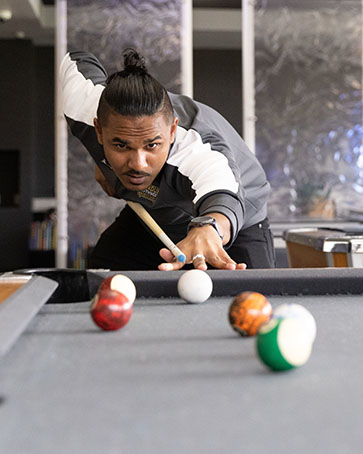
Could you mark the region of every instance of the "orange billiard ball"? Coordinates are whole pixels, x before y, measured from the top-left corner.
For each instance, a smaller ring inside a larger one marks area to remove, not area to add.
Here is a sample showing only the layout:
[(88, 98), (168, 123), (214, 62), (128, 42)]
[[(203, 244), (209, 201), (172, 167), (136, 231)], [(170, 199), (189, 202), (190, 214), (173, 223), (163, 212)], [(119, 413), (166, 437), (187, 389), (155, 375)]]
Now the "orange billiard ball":
[(256, 335), (261, 325), (269, 321), (272, 314), (272, 306), (265, 296), (257, 292), (247, 291), (239, 294), (234, 298), (229, 308), (228, 318), (233, 329), (243, 336), (252, 336)]

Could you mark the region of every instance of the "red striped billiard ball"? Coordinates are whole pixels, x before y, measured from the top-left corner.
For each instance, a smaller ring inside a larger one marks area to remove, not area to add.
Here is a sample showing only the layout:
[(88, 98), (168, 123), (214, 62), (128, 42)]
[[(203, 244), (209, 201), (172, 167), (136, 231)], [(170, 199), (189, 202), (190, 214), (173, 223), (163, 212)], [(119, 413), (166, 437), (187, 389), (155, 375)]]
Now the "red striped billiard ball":
[(134, 284), (132, 280), (126, 276), (122, 274), (115, 274), (104, 279), (100, 285), (98, 291), (107, 289), (108, 290), (115, 290), (125, 295), (130, 303), (134, 303), (136, 296), (136, 289)]
[(131, 317), (133, 309), (133, 305), (124, 294), (114, 290), (108, 289), (103, 289), (96, 294), (92, 300), (90, 311), (91, 316), (96, 325), (105, 330), (118, 330), (127, 324)]

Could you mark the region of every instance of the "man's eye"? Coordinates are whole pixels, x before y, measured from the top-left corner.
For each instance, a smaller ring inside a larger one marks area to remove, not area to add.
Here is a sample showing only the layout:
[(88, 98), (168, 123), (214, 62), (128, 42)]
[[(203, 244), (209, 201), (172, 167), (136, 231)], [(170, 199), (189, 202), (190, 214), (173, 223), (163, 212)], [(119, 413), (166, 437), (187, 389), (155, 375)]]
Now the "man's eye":
[(148, 147), (149, 149), (153, 149), (158, 148), (156, 147), (160, 144), (156, 143), (150, 143), (149, 145), (148, 143)]
[(114, 146), (119, 149), (125, 149), (126, 147), (126, 145), (122, 143), (115, 143)]

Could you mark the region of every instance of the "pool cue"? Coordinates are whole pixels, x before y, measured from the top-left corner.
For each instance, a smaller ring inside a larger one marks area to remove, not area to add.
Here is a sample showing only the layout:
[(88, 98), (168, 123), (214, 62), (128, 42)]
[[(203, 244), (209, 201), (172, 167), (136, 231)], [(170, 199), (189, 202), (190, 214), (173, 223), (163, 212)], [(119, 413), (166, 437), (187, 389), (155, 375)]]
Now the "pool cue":
[(127, 201), (127, 203), (130, 207), (142, 220), (150, 229), (172, 253), (178, 261), (184, 263), (186, 260), (186, 256), (182, 252), (172, 241), (155, 221), (142, 205), (136, 202)]

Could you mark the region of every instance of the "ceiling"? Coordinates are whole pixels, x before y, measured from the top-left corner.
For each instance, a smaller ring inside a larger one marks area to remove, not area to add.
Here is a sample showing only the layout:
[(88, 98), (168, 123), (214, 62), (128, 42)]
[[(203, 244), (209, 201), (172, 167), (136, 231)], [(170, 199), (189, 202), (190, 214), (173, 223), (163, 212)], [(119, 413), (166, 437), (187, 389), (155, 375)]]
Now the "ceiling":
[[(0, 0), (0, 39), (31, 39), (35, 45), (54, 45), (55, 12), (55, 0)], [(242, 0), (192, 0), (194, 12), (194, 38), (198, 40), (199, 26), (199, 22), (206, 23), (206, 20), (199, 20), (205, 15), (218, 13), (219, 12), (227, 17), (227, 26), (230, 22), (229, 29), (224, 35), (228, 38), (228, 33), (234, 33), (237, 31), (233, 25), (236, 20), (235, 16), (240, 20), (235, 14), (236, 10), (241, 8)], [(266, 6), (270, 9), (288, 7), (297, 11), (300, 10), (315, 9), (339, 6), (347, 7), (361, 4), (361, 0), (255, 0), (257, 8)], [(205, 44), (210, 46), (214, 40), (215, 32), (214, 27), (210, 27), (208, 38)], [(1, 20), (3, 10), (11, 12), (11, 19), (7, 20)], [(202, 11), (207, 8), (211, 11), (207, 12)], [(207, 32), (203, 28), (202, 32)], [(227, 42), (222, 45), (228, 45)], [(220, 21), (219, 17), (216, 22)]]
[[(332, 7), (342, 5), (357, 5), (361, 4), (361, 0), (255, 0), (255, 4), (257, 8), (264, 6), (271, 8), (276, 8), (287, 7), (297, 9), (306, 9), (315, 8)], [(192, 0), (193, 6), (195, 8), (240, 8), (243, 0)]]
[[(54, 41), (54, 0), (0, 0), (0, 39), (31, 39), (37, 45), (51, 45)], [(1, 18), (9, 16), (9, 11), (12, 17), (7, 20)]]

